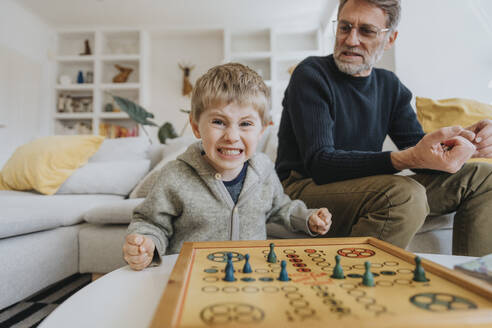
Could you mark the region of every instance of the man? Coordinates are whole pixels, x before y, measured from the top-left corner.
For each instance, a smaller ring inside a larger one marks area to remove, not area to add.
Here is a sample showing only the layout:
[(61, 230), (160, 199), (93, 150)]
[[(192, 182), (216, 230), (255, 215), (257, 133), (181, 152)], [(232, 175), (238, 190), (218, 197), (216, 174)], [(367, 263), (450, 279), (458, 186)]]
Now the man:
[[(279, 129), (279, 144), (276, 169), (286, 191), (291, 197), (303, 200), (311, 208), (327, 207), (333, 215), (331, 231), (326, 236), (373, 236), (405, 248), (422, 225), (427, 216), (455, 212), (453, 236), (453, 253), (480, 256), (492, 252), (492, 165), (483, 163), (463, 164), (471, 157), (492, 157), (492, 120), (483, 120), (466, 129), (459, 127), (447, 127), (425, 136), (410, 104), (412, 93), (389, 71), (372, 68), (384, 52), (394, 44), (398, 34), (396, 29), (400, 13), (399, 0), (340, 0), (334, 54), (326, 57), (310, 57), (300, 63), (293, 73), (283, 101), (283, 111)], [(381, 152), (386, 135), (390, 136), (401, 151)], [(417, 174), (410, 176), (392, 175), (404, 169), (413, 169)]]

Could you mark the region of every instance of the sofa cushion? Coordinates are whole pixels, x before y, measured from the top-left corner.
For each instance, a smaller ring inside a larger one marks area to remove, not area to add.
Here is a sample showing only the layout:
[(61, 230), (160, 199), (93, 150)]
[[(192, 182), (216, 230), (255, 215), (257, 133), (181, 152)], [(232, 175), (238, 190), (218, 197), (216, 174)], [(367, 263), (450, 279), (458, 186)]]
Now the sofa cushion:
[[(492, 105), (481, 103), (477, 101), (459, 98), (436, 100), (418, 97), (416, 99), (417, 115), (420, 123), (426, 133), (434, 131), (447, 126), (459, 125), (466, 128), (483, 119), (492, 119)], [(492, 158), (472, 158), (468, 162), (485, 162), (492, 163)]]
[(198, 140), (191, 136), (185, 136), (173, 139), (168, 139), (165, 145), (162, 145), (160, 151), (162, 152), (162, 156), (160, 160), (145, 177), (141, 180), (130, 194), (130, 198), (141, 198), (146, 197), (148, 193), (157, 179), (160, 173), (161, 168), (166, 164), (171, 161), (175, 159), (179, 155), (185, 151), (189, 145), (197, 141)]
[(98, 151), (89, 159), (89, 162), (99, 162), (128, 161), (148, 159), (148, 154), (150, 143), (147, 138), (139, 137), (130, 137), (126, 138), (105, 139)]
[(149, 171), (150, 159), (139, 159), (141, 160), (123, 161), (89, 162), (74, 172), (63, 184), (57, 192), (57, 194), (105, 194), (128, 195), (137, 184), (145, 175)]
[(2, 177), (4, 182), (10, 189), (19, 190), (34, 190), (47, 195), (54, 194), (61, 185), (73, 172), (86, 163), (91, 156), (98, 150), (104, 138), (99, 136), (51, 136), (39, 138), (19, 147), (15, 151), (2, 169)]
[(32, 192), (6, 191), (0, 191), (0, 238), (9, 237), (44, 230), (56, 228), (62, 226), (69, 226), (83, 221), (83, 214), (92, 207), (122, 198), (122, 196), (114, 195), (56, 195), (50, 196), (42, 195)]
[(117, 200), (105, 203), (94, 207), (86, 212), (83, 217), (86, 222), (98, 224), (129, 224), (132, 218), (134, 208), (143, 202), (144, 198), (138, 198), (134, 199), (127, 199)]

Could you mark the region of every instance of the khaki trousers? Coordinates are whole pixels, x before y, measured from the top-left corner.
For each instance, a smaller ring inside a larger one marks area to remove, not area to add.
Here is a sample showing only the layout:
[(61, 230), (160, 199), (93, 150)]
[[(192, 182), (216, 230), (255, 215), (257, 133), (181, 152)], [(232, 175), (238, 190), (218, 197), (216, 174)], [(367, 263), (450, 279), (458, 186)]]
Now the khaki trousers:
[(321, 185), (316, 185), (312, 179), (303, 177), (295, 171), (282, 183), (287, 194), (294, 199), (302, 199), (309, 208), (326, 207), (332, 214), (332, 226), (325, 237), (364, 236), (373, 236), (403, 248), (407, 246), (428, 215), (434, 216), (455, 212), (453, 234), (453, 254), (479, 256), (492, 253), (492, 165), (485, 163), (470, 163), (464, 165), (462, 169), (454, 174), (443, 173), (431, 174), (415, 174), (410, 176), (390, 175), (381, 175), (355, 179)]

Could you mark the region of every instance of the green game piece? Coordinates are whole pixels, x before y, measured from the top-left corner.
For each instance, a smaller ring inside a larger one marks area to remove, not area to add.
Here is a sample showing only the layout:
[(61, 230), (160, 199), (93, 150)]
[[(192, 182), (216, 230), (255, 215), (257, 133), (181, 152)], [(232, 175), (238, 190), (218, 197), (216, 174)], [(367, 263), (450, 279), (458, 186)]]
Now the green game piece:
[(365, 273), (364, 273), (362, 282), (364, 286), (373, 287), (375, 286), (374, 277), (371, 271), (370, 270), (370, 266), (371, 268), (370, 262), (366, 261), (365, 264)]
[(425, 282), (430, 281), (426, 278), (425, 273), (425, 271), (421, 263), (421, 260), (419, 256), (415, 257), (415, 261), (416, 267), (415, 267), (413, 280), (419, 282)]
[(275, 253), (274, 250), (274, 243), (270, 243), (270, 251), (267, 258), (267, 262), (271, 263), (275, 263), (277, 262), (277, 258)]
[(345, 279), (343, 269), (340, 264), (340, 256), (338, 255), (335, 256), (336, 264), (333, 270), (333, 274), (331, 276), (332, 278), (337, 279)]

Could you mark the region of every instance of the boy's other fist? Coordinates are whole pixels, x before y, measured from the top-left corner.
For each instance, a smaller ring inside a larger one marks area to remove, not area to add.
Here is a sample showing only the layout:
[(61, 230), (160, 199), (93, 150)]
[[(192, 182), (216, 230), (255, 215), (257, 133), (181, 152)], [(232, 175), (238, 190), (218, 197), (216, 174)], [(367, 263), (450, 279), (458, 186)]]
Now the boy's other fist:
[(327, 208), (320, 208), (314, 213), (309, 217), (308, 223), (310, 230), (314, 233), (320, 234), (322, 235), (326, 234), (329, 230), (331, 226), (332, 222), (331, 219), (332, 215), (331, 214), (328, 210)]
[(126, 240), (123, 247), (124, 259), (130, 266), (134, 270), (141, 270), (148, 266), (152, 261), (155, 248), (155, 245), (152, 239), (140, 234), (131, 234), (126, 236)]

